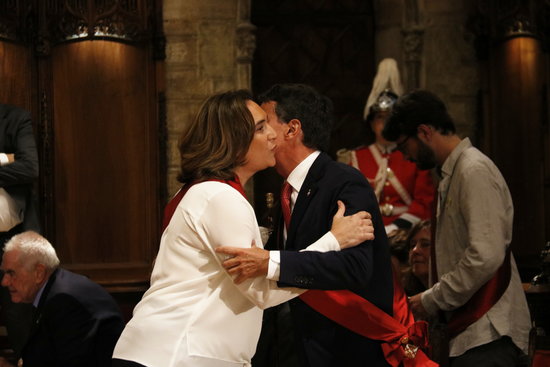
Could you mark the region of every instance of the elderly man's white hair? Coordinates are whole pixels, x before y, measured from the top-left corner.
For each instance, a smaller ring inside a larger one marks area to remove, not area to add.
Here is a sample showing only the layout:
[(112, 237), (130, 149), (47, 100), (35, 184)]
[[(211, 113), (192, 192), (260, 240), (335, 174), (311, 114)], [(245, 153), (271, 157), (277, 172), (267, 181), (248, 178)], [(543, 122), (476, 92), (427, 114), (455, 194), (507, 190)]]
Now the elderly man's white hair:
[(4, 253), (14, 250), (18, 250), (20, 253), (19, 261), (23, 261), (24, 266), (29, 270), (39, 263), (44, 265), (48, 270), (52, 271), (59, 266), (60, 262), (55, 250), (48, 240), (36, 232), (31, 231), (27, 231), (12, 237), (4, 246)]

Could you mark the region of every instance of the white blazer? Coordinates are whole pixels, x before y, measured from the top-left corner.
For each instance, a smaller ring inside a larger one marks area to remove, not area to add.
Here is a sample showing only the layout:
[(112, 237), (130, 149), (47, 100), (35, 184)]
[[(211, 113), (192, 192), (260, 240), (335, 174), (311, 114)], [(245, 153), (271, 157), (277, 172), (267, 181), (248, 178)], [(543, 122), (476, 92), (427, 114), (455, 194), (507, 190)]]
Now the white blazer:
[[(253, 209), (244, 197), (236, 190), (225, 183), (209, 181), (197, 184), (190, 188), (179, 204), (168, 226), (163, 234), (151, 278), (151, 286), (134, 310), (133, 317), (126, 326), (115, 348), (113, 357), (133, 361), (149, 367), (218, 366), (250, 366), (250, 360), (254, 353), (261, 329), (262, 309), (276, 305), (299, 295), (303, 290), (291, 288), (278, 289), (275, 282), (261, 278), (251, 279), (235, 286), (232, 279), (222, 266), (223, 256), (215, 253), (214, 249), (219, 246), (250, 247), (253, 238), (258, 246), (262, 244)], [(313, 244), (308, 250), (317, 249)]]

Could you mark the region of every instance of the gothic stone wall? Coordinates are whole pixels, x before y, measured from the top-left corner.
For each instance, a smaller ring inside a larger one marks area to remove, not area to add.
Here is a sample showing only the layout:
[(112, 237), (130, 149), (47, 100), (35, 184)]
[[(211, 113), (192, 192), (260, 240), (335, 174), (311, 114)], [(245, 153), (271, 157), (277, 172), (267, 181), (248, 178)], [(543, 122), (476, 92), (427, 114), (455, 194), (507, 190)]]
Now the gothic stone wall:
[(164, 27), (167, 42), (166, 53), (166, 82), (168, 150), (168, 192), (170, 196), (176, 192), (180, 185), (176, 179), (179, 169), (179, 156), (177, 148), (178, 139), (184, 127), (191, 122), (202, 101), (211, 94), (226, 90), (247, 87), (239, 78), (239, 65), (236, 59), (237, 53), (237, 26), (239, 26), (240, 0), (165, 0), (163, 5)]
[[(254, 46), (253, 27), (249, 23), (250, 0), (164, 0), (164, 29), (167, 41), (166, 76), (168, 137), (168, 193), (173, 194), (179, 186), (175, 178), (178, 170), (177, 140), (184, 126), (189, 123), (204, 98), (213, 93), (228, 89), (249, 88), (250, 64)], [(428, 89), (436, 93), (446, 102), (462, 136), (469, 136), (475, 143), (477, 114), (476, 99), (479, 88), (478, 64), (473, 45), (473, 37), (466, 27), (468, 15), (472, 6), (472, 0), (375, 0), (376, 42), (376, 62), (386, 57), (393, 57), (398, 61), (406, 89), (418, 87)], [(245, 36), (240, 35), (244, 31)]]
[(476, 58), (474, 46), (474, 36), (467, 27), (469, 15), (476, 3), (469, 0), (377, 0), (375, 4), (376, 20), (376, 57), (377, 61), (387, 57), (394, 57), (399, 63), (405, 89), (421, 88), (430, 90), (438, 95), (444, 100), (454, 119), (460, 136), (469, 136), (475, 143), (477, 124), (477, 94), (480, 89), (479, 64)]

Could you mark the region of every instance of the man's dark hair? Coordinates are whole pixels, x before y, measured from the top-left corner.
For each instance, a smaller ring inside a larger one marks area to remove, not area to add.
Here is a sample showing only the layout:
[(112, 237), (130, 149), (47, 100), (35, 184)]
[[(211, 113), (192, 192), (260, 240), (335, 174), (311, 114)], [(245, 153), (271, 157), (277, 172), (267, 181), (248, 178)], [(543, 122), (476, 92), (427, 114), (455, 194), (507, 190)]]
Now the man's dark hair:
[(396, 141), (401, 135), (410, 136), (416, 136), (418, 126), (422, 124), (431, 126), (440, 133), (444, 135), (454, 134), (456, 131), (453, 121), (449, 114), (442, 100), (434, 94), (428, 91), (422, 90), (416, 90), (400, 97), (394, 105), (390, 115), (387, 120), (382, 134), (385, 139), (389, 141)]
[(287, 123), (293, 119), (300, 120), (304, 135), (303, 144), (309, 148), (323, 151), (327, 151), (329, 147), (333, 120), (333, 106), (331, 101), (328, 97), (324, 96), (310, 86), (302, 84), (276, 84), (258, 97), (258, 103), (271, 102), (276, 102), (275, 111), (278, 117), (282, 122)]

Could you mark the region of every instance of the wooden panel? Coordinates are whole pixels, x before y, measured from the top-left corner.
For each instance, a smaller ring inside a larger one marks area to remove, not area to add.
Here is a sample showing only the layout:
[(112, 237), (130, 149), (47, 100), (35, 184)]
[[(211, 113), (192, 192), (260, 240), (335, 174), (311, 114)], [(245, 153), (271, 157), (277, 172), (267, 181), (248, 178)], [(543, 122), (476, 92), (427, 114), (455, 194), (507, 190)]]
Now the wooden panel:
[(0, 40), (0, 103), (11, 104), (24, 108), (31, 111), (31, 95), (34, 89), (31, 83), (32, 72), (32, 56), (29, 48), (25, 46), (5, 41)]
[(529, 280), (538, 270), (540, 252), (545, 243), (545, 218), (543, 179), (543, 105), (542, 54), (539, 41), (532, 37), (515, 37), (500, 43), (493, 52), (491, 59), (490, 82), (491, 98), (491, 119), (489, 126), (491, 145), (491, 156), (501, 171), (506, 180), (511, 192), (514, 204), (514, 223), (512, 247), (524, 280)]
[(157, 129), (154, 88), (154, 66), (146, 49), (108, 41), (89, 41), (58, 45), (51, 53), (53, 95), (54, 167), (55, 243), (63, 264), (69, 268), (89, 275), (97, 281), (110, 283), (146, 280), (158, 240), (158, 143), (156, 139)]

